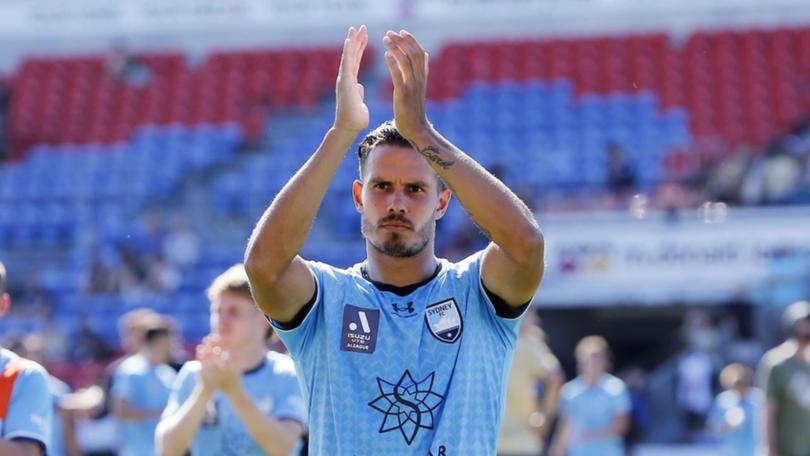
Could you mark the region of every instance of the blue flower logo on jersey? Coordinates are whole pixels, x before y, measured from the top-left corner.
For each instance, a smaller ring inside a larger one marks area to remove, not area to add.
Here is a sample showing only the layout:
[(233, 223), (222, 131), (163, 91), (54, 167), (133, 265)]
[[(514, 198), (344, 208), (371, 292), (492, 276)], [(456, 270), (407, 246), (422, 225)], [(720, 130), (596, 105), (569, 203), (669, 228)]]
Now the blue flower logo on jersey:
[(444, 401), (444, 397), (432, 391), (435, 372), (432, 372), (421, 381), (415, 381), (407, 369), (395, 385), (378, 377), (377, 381), (380, 392), (380, 396), (367, 404), (384, 415), (384, 419), (378, 432), (383, 433), (398, 429), (409, 446), (412, 442), (420, 429), (433, 429), (434, 421), (433, 411)]

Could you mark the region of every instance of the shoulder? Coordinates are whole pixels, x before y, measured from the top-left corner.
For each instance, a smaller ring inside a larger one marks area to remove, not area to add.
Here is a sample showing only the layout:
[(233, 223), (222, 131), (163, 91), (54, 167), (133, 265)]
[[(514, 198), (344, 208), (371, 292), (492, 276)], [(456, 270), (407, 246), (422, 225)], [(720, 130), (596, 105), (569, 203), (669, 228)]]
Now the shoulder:
[(306, 264), (314, 274), (320, 278), (339, 280), (350, 280), (357, 277), (361, 277), (360, 270), (360, 265), (358, 264), (348, 268), (339, 268), (326, 263), (313, 260), (305, 260)]
[(443, 265), (443, 269), (448, 277), (460, 278), (470, 274), (479, 274), (480, 266), (484, 251), (482, 250), (472, 254), (464, 259), (454, 263), (444, 259), (440, 259)]
[(583, 390), (583, 386), (582, 381), (578, 378), (574, 378), (574, 379), (564, 384), (561, 390), (561, 397), (565, 400), (571, 400), (576, 398)]
[(622, 380), (610, 374), (606, 374), (601, 383), (601, 387), (608, 395), (613, 396), (620, 396), (626, 394), (626, 386)]
[(140, 374), (146, 371), (148, 367), (148, 364), (142, 356), (135, 354), (137, 355), (132, 355), (122, 360), (115, 371), (116, 375), (127, 375)]
[(796, 349), (794, 344), (792, 342), (788, 341), (768, 351), (764, 354), (760, 363), (760, 368), (768, 370), (784, 363), (792, 357)]
[(39, 364), (35, 362), (19, 356), (13, 352), (2, 348), (2, 353), (0, 353), (0, 366), (2, 366), (2, 370), (7, 370), (15, 372), (19, 377), (40, 377), (47, 382), (48, 375), (45, 369)]
[(196, 360), (190, 360), (183, 364), (183, 365), (178, 373), (178, 376), (186, 376), (191, 374), (195, 374), (199, 372), (201, 368), (200, 362)]

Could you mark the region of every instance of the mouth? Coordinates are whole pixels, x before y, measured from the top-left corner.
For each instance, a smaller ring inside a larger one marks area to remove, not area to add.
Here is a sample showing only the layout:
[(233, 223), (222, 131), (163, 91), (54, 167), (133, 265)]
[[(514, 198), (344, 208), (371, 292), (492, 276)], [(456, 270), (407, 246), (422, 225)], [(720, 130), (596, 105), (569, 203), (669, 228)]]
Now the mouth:
[(381, 228), (393, 231), (396, 231), (400, 232), (404, 231), (408, 231), (411, 229), (410, 226), (402, 224), (385, 224), (381, 226)]

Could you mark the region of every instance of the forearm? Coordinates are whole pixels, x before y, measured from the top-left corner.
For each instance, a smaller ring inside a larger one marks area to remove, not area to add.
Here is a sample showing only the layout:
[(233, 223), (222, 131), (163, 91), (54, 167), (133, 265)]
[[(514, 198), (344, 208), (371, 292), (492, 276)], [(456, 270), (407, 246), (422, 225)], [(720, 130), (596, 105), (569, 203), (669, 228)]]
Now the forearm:
[(4, 456), (38, 456), (43, 454), (40, 448), (32, 442), (0, 439), (0, 454)]
[(113, 415), (120, 421), (141, 421), (153, 418), (161, 414), (162, 410), (156, 409), (139, 409), (134, 407), (127, 401), (123, 399), (116, 399), (113, 404)]
[(281, 274), (304, 245), (313, 221), (326, 192), (344, 155), (357, 137), (358, 133), (332, 128), (327, 133), (318, 149), (295, 175), (287, 183), (262, 216), (249, 241), (246, 256), (246, 266), (253, 271), (259, 270), (270, 279)]
[(545, 416), (546, 420), (551, 421), (555, 418), (559, 409), (560, 397), (560, 391), (563, 384), (563, 378), (561, 373), (556, 373), (551, 375), (547, 383), (547, 388), (542, 400), (541, 408), (541, 412)]
[(254, 402), (245, 390), (241, 386), (227, 396), (237, 415), (245, 426), (252, 437), (269, 456), (287, 456), (292, 452), (300, 435), (291, 435), (290, 430), (283, 425), (280, 421), (265, 415), (257, 408)]
[(426, 125), (420, 134), (408, 138), (417, 150), (448, 185), (475, 222), (489, 238), (505, 251), (513, 259), (521, 263), (532, 262), (540, 254), (538, 245), (542, 242), (542, 233), (530, 209), (506, 186), (470, 157), (454, 146), (430, 126)]
[(156, 431), (156, 447), (160, 456), (169, 456), (182, 455), (188, 450), (200, 426), (205, 415), (207, 405), (213, 395), (198, 385), (176, 413), (161, 420)]

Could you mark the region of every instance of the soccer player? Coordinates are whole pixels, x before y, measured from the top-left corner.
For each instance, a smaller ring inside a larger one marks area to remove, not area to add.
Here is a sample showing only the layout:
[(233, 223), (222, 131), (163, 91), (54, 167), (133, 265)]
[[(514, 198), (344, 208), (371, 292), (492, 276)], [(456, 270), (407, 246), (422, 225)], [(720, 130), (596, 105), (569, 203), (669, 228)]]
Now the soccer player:
[[(0, 347), (0, 456), (37, 456), (46, 454), (46, 449), (49, 443), (53, 416), (53, 400), (50, 392), (47, 372), (38, 364), (20, 357), (8, 350)], [(4, 265), (0, 261), (0, 319), (8, 312), (11, 300), (5, 290), (6, 272)]]
[(575, 352), (579, 373), (577, 377), (563, 386), (561, 393), (561, 419), (550, 454), (554, 456), (624, 456), (623, 437), (629, 429), (631, 401), (626, 386), (620, 379), (608, 373), (610, 351), (606, 340), (600, 336), (589, 336), (582, 339), (577, 345)]
[(708, 418), (709, 429), (719, 436), (722, 443), (722, 456), (754, 456), (763, 454), (762, 449), (763, 440), (761, 431), (760, 420), (763, 414), (765, 400), (763, 392), (754, 386), (754, 374), (751, 368), (738, 363), (727, 365), (720, 373), (720, 382), (724, 390), (715, 399), (714, 404)]
[(521, 325), (512, 367), (507, 385), (506, 403), (503, 422), (498, 442), (498, 454), (502, 456), (536, 456), (543, 453), (545, 440), (557, 413), (560, 397), (560, 391), (565, 377), (559, 362), (545, 342), (545, 336), (535, 312), (528, 311)]
[(799, 301), (788, 306), (783, 315), (783, 324), (790, 337), (781, 345), (772, 349), (765, 354), (760, 362), (759, 375), (766, 394), (766, 441), (769, 456), (797, 456), (810, 454), (810, 386), (810, 301)]
[(267, 350), (265, 342), (269, 325), (255, 305), (250, 292), (247, 276), (242, 265), (235, 265), (214, 280), (208, 291), (210, 302), (212, 334), (206, 337), (196, 350), (197, 360), (188, 362), (182, 368), (172, 388), (171, 396), (156, 434), (158, 454), (162, 456), (183, 455), (189, 449), (192, 456), (221, 455), (258, 456), (289, 456), (299, 443), (306, 421), (306, 410), (292, 360), (286, 355)]
[[(425, 111), (428, 55), (411, 34), (389, 32), (384, 36), (385, 59), (393, 81), (394, 123), (385, 123), (365, 136), (359, 148), (360, 178), (353, 183), (353, 201), (361, 217), (367, 260), (346, 270), (298, 257), (323, 197), (346, 151), (370, 122), (357, 72), (368, 37), (365, 27), (347, 31), (336, 87), (337, 103), (335, 122), (316, 151), (276, 197), (255, 228), (246, 252), (247, 269), (256, 301), (272, 321), (298, 367), (310, 413), (310, 455), (429, 455), (495, 455), (507, 378), (521, 318), (539, 285), (543, 271), (543, 236), (530, 210), (503, 184), (440, 135), (428, 121)], [(446, 213), (452, 191), (492, 243), (457, 264), (435, 257), (435, 222)]]
[(146, 329), (140, 351), (122, 361), (115, 373), (111, 392), (113, 413), (120, 423), (122, 438), (119, 456), (137, 456), (155, 453), (154, 434), (161, 414), (167, 403), (170, 389), (176, 373), (167, 363), (171, 355), (171, 331), (162, 319), (158, 318)]

